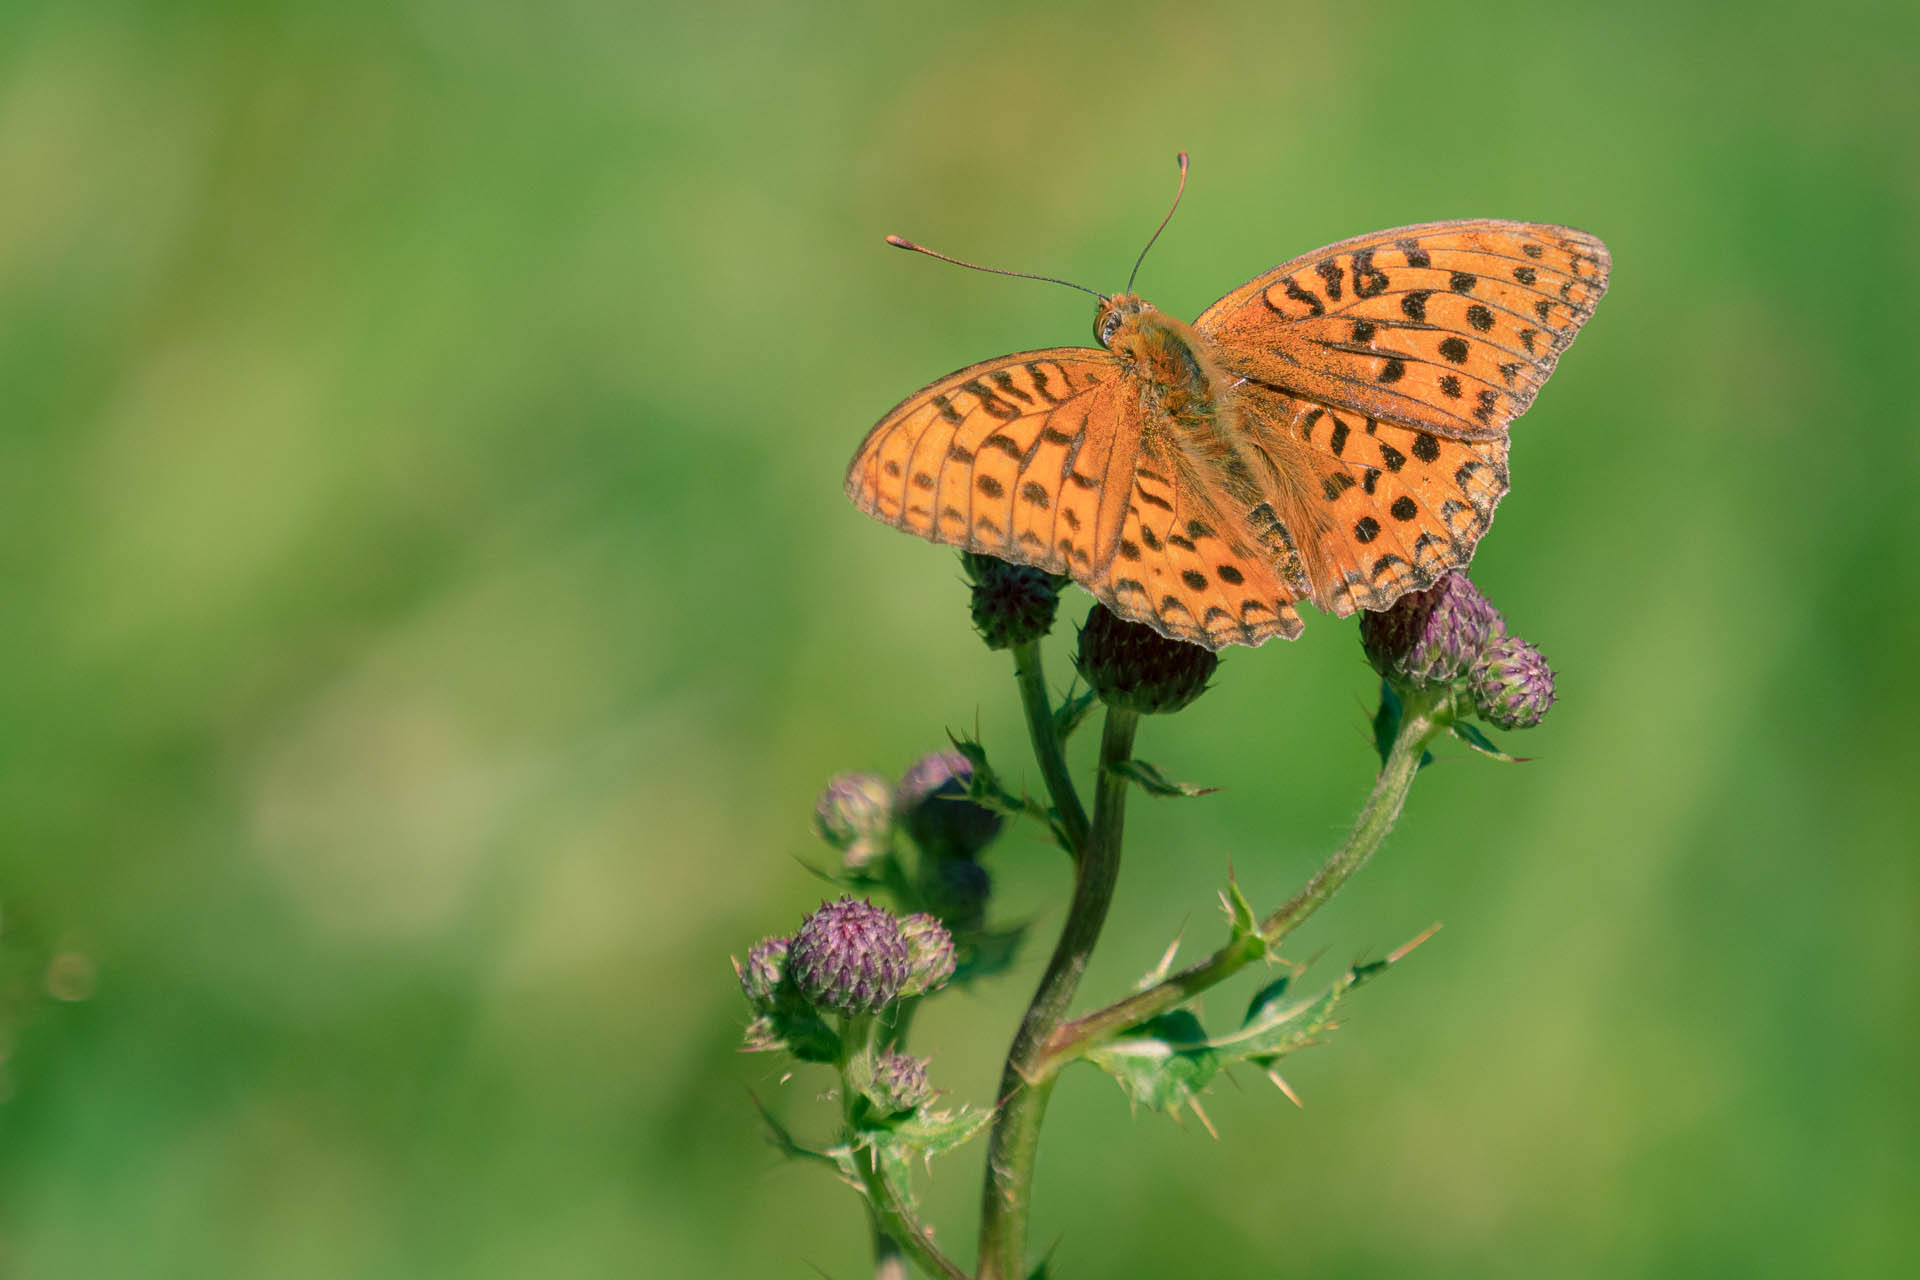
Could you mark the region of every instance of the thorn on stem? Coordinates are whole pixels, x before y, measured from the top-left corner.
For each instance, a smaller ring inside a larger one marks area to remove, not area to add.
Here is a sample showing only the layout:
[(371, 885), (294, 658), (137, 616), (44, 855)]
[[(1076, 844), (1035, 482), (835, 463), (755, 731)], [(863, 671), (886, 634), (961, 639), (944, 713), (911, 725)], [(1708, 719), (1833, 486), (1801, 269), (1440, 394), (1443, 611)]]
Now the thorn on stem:
[(1427, 929), (1389, 954), (1386, 958), (1386, 963), (1390, 965), (1397, 962), (1429, 939), (1442, 928), (1442, 922), (1436, 922)]
[(1217, 1141), (1219, 1140), (1219, 1133), (1203, 1109), (1197, 1098), (1189, 1098), (1188, 1103), (1195, 1115), (1213, 1138)]
[(1275, 1085), (1297, 1108), (1304, 1109), (1304, 1104), (1294, 1090), (1276, 1069), (1269, 1069), (1267, 1073), (1268, 1077)]

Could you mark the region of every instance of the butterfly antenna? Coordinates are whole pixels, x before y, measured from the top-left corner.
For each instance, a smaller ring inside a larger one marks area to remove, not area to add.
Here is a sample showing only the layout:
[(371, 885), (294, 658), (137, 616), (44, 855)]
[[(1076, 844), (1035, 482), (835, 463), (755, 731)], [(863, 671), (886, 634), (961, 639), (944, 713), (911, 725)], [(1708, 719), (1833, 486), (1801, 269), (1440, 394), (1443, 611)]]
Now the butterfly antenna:
[(1134, 280), (1147, 254), (1173, 215), (1183, 194), (1189, 166), (1188, 154), (1182, 150), (1177, 157), (1180, 174), (1179, 183), (1174, 200), (1167, 213), (1143, 249), (1129, 278), (1125, 292), (1131, 294)]
[(1030, 279), (1062, 285), (1085, 292), (1104, 300), (1105, 296), (1090, 288), (1057, 278), (983, 266), (958, 259), (932, 250), (899, 236), (890, 234), (885, 237), (887, 243), (899, 248), (919, 253), (969, 269), (1006, 276)]

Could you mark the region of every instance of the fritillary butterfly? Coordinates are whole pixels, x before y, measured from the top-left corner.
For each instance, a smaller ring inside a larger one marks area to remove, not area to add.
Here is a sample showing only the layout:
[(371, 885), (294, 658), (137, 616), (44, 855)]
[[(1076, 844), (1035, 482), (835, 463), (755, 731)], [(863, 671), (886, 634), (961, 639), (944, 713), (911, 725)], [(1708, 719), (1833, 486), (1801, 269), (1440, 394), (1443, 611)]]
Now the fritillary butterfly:
[(1468, 563), (1508, 486), (1507, 425), (1526, 409), (1606, 289), (1611, 258), (1599, 239), (1562, 225), (1460, 219), (1402, 227), (1342, 241), (1276, 267), (1224, 296), (1187, 326), (1130, 292), (1100, 297), (1094, 328), (1101, 347), (1033, 350), (969, 366), (912, 394), (876, 424), (849, 465), (845, 491), (863, 512), (927, 539), (1070, 576), (1117, 614), (1211, 649), (1300, 634), (1300, 600), (1341, 616), (1378, 609)]

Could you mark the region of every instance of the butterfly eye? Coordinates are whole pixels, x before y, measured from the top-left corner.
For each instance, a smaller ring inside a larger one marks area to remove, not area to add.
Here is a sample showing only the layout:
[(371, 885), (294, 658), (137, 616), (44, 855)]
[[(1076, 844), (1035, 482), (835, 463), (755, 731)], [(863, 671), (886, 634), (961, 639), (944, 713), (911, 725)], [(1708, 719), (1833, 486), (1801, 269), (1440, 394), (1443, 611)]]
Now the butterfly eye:
[(1098, 338), (1102, 346), (1108, 345), (1119, 326), (1121, 317), (1117, 311), (1112, 311), (1101, 321), (1098, 331)]

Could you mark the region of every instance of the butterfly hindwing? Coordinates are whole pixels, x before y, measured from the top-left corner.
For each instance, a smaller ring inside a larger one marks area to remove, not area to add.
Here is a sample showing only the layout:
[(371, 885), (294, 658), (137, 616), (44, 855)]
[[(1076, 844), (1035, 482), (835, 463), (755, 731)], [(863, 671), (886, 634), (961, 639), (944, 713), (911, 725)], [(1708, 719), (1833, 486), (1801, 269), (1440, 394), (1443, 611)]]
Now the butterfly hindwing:
[(1257, 645), (1274, 636), (1296, 637), (1303, 625), (1290, 603), (1299, 597), (1276, 572), (1277, 559), (1249, 534), (1248, 525), (1231, 511), (1231, 502), (1179, 454), (1146, 441), (1141, 444), (1116, 551), (1107, 574), (1088, 588), (1118, 614), (1147, 623), (1163, 634), (1217, 649), (1228, 643)]
[(903, 401), (871, 431), (847, 470), (846, 491), (856, 506), (878, 519), (930, 540), (1077, 577), (1093, 575), (1111, 555), (1139, 434), (1138, 397), (1126, 398), (1117, 362), (1103, 349), (1063, 348), (1028, 352), (975, 365), (935, 382)]
[(1293, 465), (1306, 473), (1293, 501), (1301, 508), (1290, 522), (1303, 533), (1304, 555), (1315, 601), (1340, 617), (1360, 608), (1382, 610), (1402, 593), (1432, 585), (1446, 570), (1465, 567), (1507, 487), (1506, 439), (1457, 440), (1278, 391), (1251, 386), (1242, 389), (1242, 422), (1252, 439), (1269, 450), (1284, 446)]

